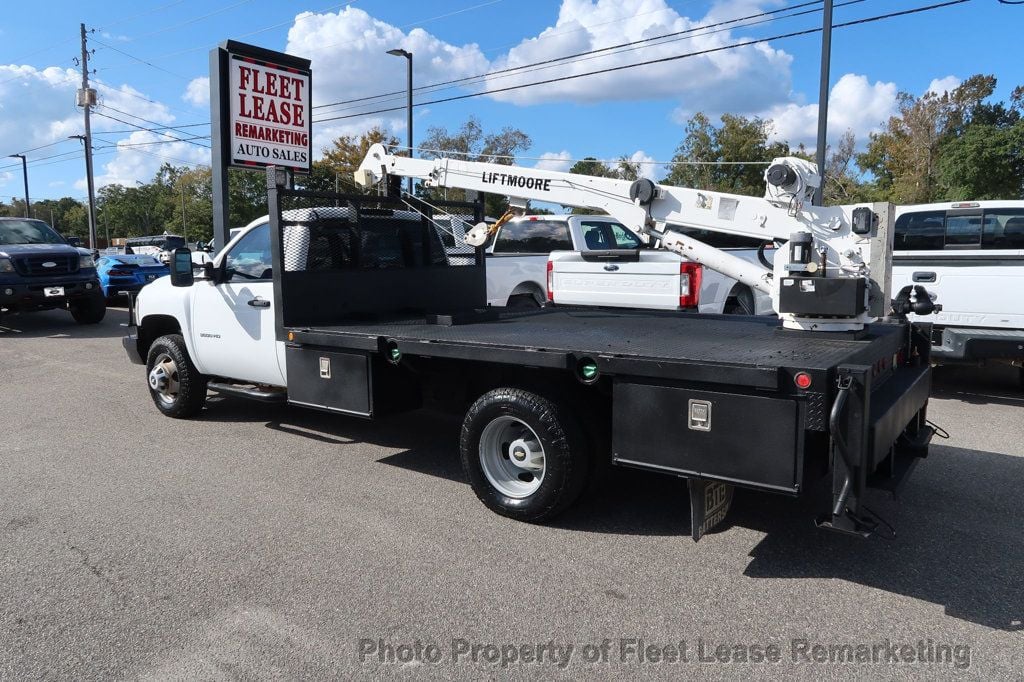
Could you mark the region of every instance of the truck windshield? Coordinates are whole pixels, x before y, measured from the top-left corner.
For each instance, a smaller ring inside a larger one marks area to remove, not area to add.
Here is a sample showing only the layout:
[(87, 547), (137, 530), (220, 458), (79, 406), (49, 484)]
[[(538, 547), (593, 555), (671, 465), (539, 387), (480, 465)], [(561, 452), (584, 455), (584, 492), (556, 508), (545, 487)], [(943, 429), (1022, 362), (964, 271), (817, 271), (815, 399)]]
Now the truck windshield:
[(60, 235), (42, 221), (27, 220), (10, 220), (0, 221), (0, 245), (33, 244), (63, 244), (67, 242)]

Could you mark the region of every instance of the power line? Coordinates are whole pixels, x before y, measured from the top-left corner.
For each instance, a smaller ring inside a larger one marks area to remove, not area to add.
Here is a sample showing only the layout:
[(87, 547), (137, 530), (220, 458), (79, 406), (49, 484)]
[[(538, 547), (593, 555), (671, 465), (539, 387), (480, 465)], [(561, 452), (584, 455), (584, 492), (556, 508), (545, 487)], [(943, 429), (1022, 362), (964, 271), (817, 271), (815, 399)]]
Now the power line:
[[(35, 151), (46, 148), (69, 142), (70, 140), (65, 138), (60, 140), (39, 146), (30, 149), (22, 150), (15, 154), (26, 154), (30, 152)], [(14, 154), (3, 155), (6, 156), (13, 156)]]
[[(521, 84), (489, 89), (484, 91), (415, 103), (417, 107), (466, 99), (486, 95), (578, 79), (585, 77), (624, 70), (654, 64), (663, 63), (774, 41), (814, 34), (822, 31), (822, 27), (818, 27), (763, 38), (755, 39), (713, 48), (639, 62)], [(942, 3), (835, 24), (833, 28), (841, 28), (870, 23), (887, 19), (914, 14), (965, 3), (972, 0), (950, 0)], [(376, 110), (314, 120), (313, 124), (385, 113), (407, 109), (403, 106), (395, 106)]]
[[(297, 17), (246, 33), (238, 34), (239, 39), (248, 37), (290, 24), (294, 24), (320, 15), (318, 14), (311, 14), (303, 17)], [(196, 47), (161, 54), (150, 58), (154, 59), (160, 59), (190, 53), (195, 51), (211, 49), (217, 45), (204, 45)], [(357, 0), (348, 0), (345, 2), (331, 6), (317, 11), (319, 12), (328, 12), (335, 9), (353, 4)]]
[[(622, 48), (641, 44), (672, 37), (691, 34), (733, 24), (751, 19), (764, 17), (813, 5), (820, 5), (822, 0), (813, 1), (723, 21), (703, 26), (692, 27), (684, 30), (571, 54), (514, 67), (510, 67), (471, 76), (434, 83), (414, 88), (414, 92), (437, 88), (443, 86), (492, 77), (496, 75), (529, 69), (540, 66), (574, 59), (579, 57), (618, 50)], [(407, 91), (401, 90), (381, 94), (314, 106), (313, 109), (317, 109), (403, 94)], [(856, 3), (864, 0), (855, 0)]]
[[(98, 115), (133, 127), (140, 131), (150, 132), (167, 137), (174, 141), (186, 142), (207, 149), (211, 147), (200, 143), (177, 137), (166, 132), (161, 132), (154, 129), (145, 127), (123, 119), (101, 112), (94, 112)], [(146, 122), (155, 123), (147, 119), (112, 108), (107, 105), (103, 105), (103, 109), (110, 109), (117, 112)], [(174, 127), (168, 127), (169, 130), (178, 130)], [(104, 134), (112, 134), (108, 132)]]
[[(129, 58), (160, 71), (184, 80), (192, 80), (187, 77), (168, 70), (143, 59), (135, 56), (125, 51), (107, 44), (97, 39), (93, 38), (93, 42), (97, 43), (105, 48), (110, 49)], [(115, 67), (107, 67), (106, 70)]]
[[(133, 151), (151, 156), (165, 160), (173, 161), (179, 163), (190, 166), (203, 166), (207, 164), (184, 160), (140, 149), (134, 149)], [(113, 141), (101, 138), (96, 138), (109, 144), (116, 144)]]
[(128, 23), (142, 17), (183, 3), (186, 0), (174, 0), (174, 1), (142, 12), (119, 20), (112, 23), (108, 23), (100, 30), (107, 30), (112, 27)]

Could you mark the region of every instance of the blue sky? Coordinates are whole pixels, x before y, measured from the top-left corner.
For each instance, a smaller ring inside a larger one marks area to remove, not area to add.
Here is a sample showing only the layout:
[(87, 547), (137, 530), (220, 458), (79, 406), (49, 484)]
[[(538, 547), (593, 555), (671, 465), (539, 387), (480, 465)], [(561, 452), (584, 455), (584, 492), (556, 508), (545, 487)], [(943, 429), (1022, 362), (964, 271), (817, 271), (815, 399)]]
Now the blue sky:
[[(7, 3), (0, 29), (0, 155), (27, 152), (31, 198), (84, 197), (84, 167), (78, 142), (65, 137), (82, 132), (80, 111), (74, 107), (79, 21), (90, 27), (103, 113), (145, 127), (206, 123), (210, 116), (205, 98), (209, 48), (229, 38), (312, 58), (314, 99), (321, 104), (404, 89), (405, 60), (383, 54), (388, 47), (404, 47), (414, 52), (416, 85), (466, 77), (679, 30), (691, 30), (690, 37), (515, 77), (493, 77), (484, 85), (459, 87), (420, 97), (420, 101), (662, 57), (820, 26), (820, 12), (790, 18), (783, 13), (709, 29), (694, 28), (806, 3), (799, 0), (454, 0), (439, 2), (384, 0), (269, 2), (265, 0), (173, 0), (87, 3), (53, 0), (43, 3)], [(455, 128), (470, 115), (478, 116), (488, 131), (514, 125), (534, 139), (520, 163), (562, 169), (574, 158), (631, 156), (648, 161), (669, 159), (682, 137), (684, 123), (693, 111), (728, 112), (773, 117), (779, 137), (793, 143), (813, 141), (818, 87), (820, 35), (814, 34), (547, 86), (417, 108), (414, 129), (419, 138), (432, 124)], [(896, 92), (949, 87), (977, 72), (996, 75), (1002, 99), (1024, 81), (1024, 65), (1019, 48), (1024, 9), (989, 0), (972, 0), (949, 8), (837, 30), (833, 38), (831, 138), (852, 128), (861, 142), (891, 114)], [(148, 181), (160, 163), (207, 163), (205, 140), (117, 147), (168, 138), (95, 115), (96, 174), (99, 183)], [(315, 152), (335, 136), (383, 124), (405, 140), (403, 111), (314, 124)], [(864, 0), (836, 8), (836, 23), (934, 4), (941, 0)], [(22, 194), (20, 168), (0, 160), (0, 201)], [(313, 118), (349, 114), (405, 104), (401, 96), (397, 101), (328, 107)], [(208, 128), (195, 125), (173, 136), (208, 135)], [(819, 3), (790, 11), (817, 10)]]

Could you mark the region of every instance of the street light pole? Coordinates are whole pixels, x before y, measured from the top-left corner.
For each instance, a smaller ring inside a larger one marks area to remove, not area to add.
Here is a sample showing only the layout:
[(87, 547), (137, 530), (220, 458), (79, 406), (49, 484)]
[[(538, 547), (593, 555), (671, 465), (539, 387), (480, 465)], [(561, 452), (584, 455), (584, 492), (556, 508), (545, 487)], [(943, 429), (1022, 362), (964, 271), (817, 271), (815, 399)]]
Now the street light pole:
[(181, 186), (181, 191), (182, 213), (183, 233), (183, 237), (187, 243), (187, 228), (185, 210), (185, 201), (184, 184), (182, 181)]
[[(407, 142), (410, 158), (414, 157), (413, 150), (413, 54), (403, 49), (393, 49), (386, 52), (390, 55), (406, 57), (407, 63)], [(410, 196), (413, 195), (413, 177), (408, 178), (408, 192)]]
[(10, 158), (20, 158), (23, 168), (24, 187), (25, 193), (26, 215), (27, 219), (32, 217), (30, 205), (28, 180), (27, 171), (27, 163), (25, 155), (21, 154), (11, 154)]

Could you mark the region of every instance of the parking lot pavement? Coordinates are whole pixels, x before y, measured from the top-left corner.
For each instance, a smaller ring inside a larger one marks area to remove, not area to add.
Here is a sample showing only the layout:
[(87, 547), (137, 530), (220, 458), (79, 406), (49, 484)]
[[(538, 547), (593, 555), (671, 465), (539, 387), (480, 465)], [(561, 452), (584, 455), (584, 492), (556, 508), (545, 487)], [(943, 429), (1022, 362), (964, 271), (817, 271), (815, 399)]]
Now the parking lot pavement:
[[(455, 453), (458, 421), (422, 413), (369, 422), (227, 399), (212, 399), (202, 417), (189, 423), (163, 418), (149, 401), (142, 368), (128, 364), (119, 345), (125, 313), (113, 310), (99, 327), (79, 327), (59, 311), (7, 319), (0, 330), (0, 678), (197, 677), (209, 678), (385, 675), (482, 677), (503, 674), (539, 678), (593, 676), (752, 678), (847, 676), (897, 678), (919, 676), (1019, 677), (1024, 669), (1024, 536), (1018, 502), (1024, 471), (1024, 396), (1008, 373), (939, 369), (930, 417), (949, 432), (917, 470), (899, 502), (882, 499), (871, 505), (899, 534), (864, 541), (817, 531), (800, 504), (786, 498), (739, 494), (729, 527), (694, 544), (689, 539), (686, 487), (676, 479), (626, 471), (551, 526), (524, 525), (494, 515), (478, 502), (463, 478)], [(777, 646), (781, 662), (742, 662), (743, 657), (773, 658)], [(867, 661), (840, 663), (848, 652)]]

